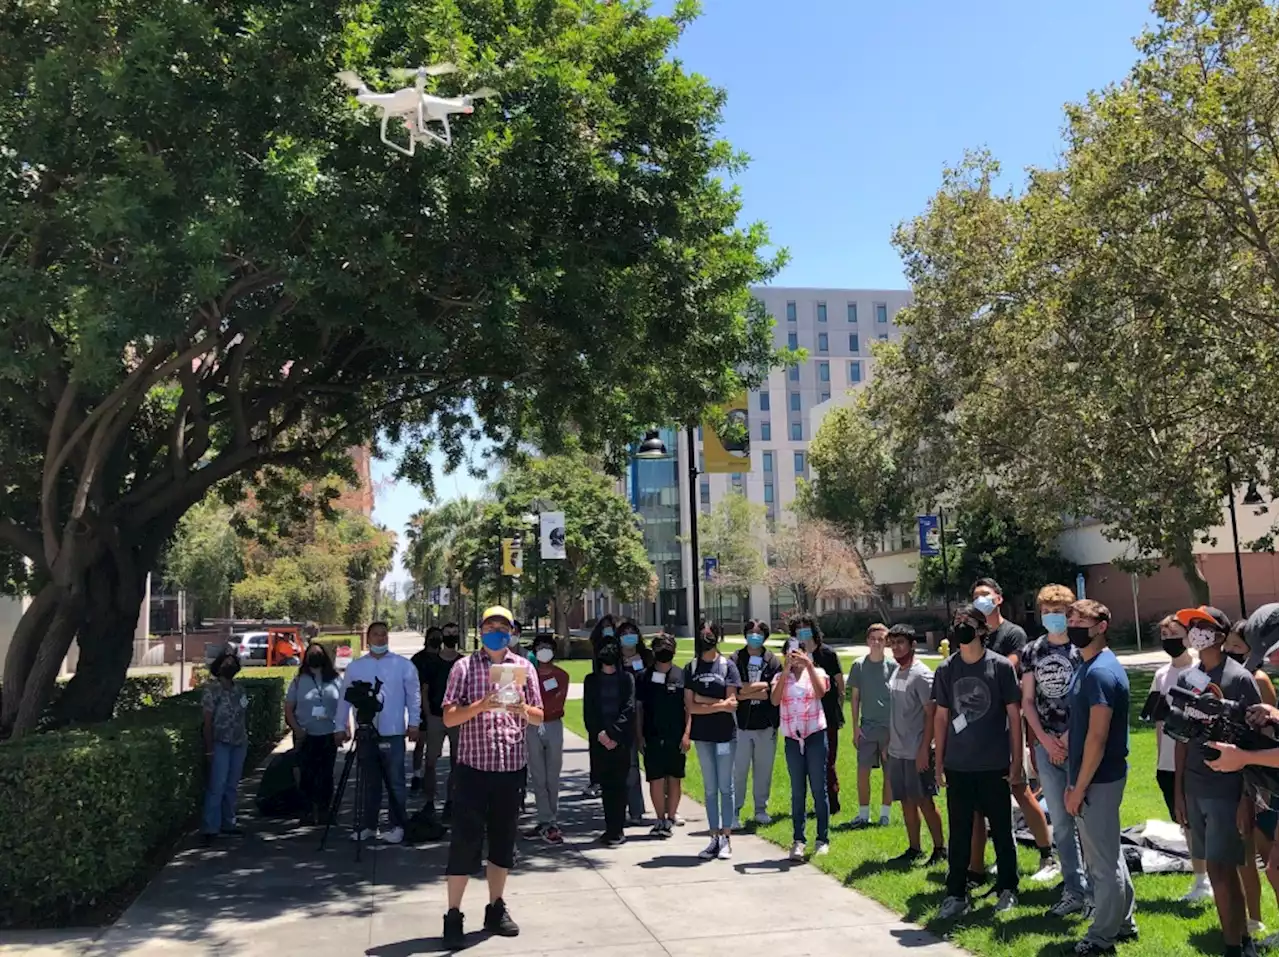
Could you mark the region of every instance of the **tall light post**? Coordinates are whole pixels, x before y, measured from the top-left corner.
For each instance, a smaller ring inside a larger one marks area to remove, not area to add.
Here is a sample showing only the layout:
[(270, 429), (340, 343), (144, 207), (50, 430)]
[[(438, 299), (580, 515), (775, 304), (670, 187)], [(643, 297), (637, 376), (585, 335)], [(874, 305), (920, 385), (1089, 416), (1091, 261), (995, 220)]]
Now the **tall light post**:
[[(698, 576), (700, 572), (698, 530), (698, 518), (700, 506), (698, 491), (698, 478), (700, 474), (697, 464), (694, 427), (688, 424), (686, 431), (689, 461), (688, 475), (689, 491), (691, 566), (689, 575), (691, 594), (691, 633), (696, 636), (701, 620), (700, 582)], [(666, 456), (668, 451), (657, 430), (649, 430), (635, 452), (636, 459), (658, 459)]]
[[(1234, 493), (1235, 488), (1230, 461), (1226, 461), (1226, 491), (1232, 535), (1235, 567), (1241, 618), (1248, 617), (1245, 594)], [(1256, 483), (1251, 481), (1241, 504), (1252, 506), (1262, 504), (1263, 500)]]

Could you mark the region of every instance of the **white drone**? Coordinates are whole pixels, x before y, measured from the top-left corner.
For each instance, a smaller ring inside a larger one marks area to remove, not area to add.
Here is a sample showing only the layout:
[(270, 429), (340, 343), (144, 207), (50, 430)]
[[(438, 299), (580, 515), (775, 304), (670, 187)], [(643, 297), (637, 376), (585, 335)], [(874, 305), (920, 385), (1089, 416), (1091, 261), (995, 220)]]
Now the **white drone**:
[[(406, 155), (414, 155), (416, 143), (449, 147), (452, 141), (449, 117), (453, 114), (470, 114), (474, 112), (474, 101), (497, 94), (495, 90), (486, 87), (458, 97), (442, 97), (424, 92), (426, 77), (446, 75), (457, 72), (457, 67), (450, 63), (443, 63), (412, 70), (395, 69), (387, 72), (394, 79), (414, 79), (414, 86), (387, 93), (373, 92), (359, 76), (349, 71), (338, 72), (337, 77), (355, 92), (356, 100), (364, 105), (375, 107), (381, 111), (381, 139), (384, 144)], [(410, 134), (407, 149), (387, 136), (388, 123), (393, 117), (402, 121)], [(437, 124), (434, 128), (427, 124)]]

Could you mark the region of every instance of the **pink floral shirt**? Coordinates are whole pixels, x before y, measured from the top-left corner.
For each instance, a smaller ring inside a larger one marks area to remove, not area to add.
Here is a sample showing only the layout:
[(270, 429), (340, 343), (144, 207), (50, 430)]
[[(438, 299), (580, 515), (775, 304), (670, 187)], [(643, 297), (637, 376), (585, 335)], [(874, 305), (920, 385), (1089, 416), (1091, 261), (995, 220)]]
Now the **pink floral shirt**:
[[(780, 729), (783, 736), (797, 740), (803, 749), (803, 742), (811, 735), (827, 729), (827, 722), (822, 703), (822, 697), (813, 686), (807, 669), (787, 682), (780, 704)], [(788, 680), (788, 671), (784, 669), (775, 679), (775, 683)], [(815, 673), (825, 678), (826, 674), (824, 670), (815, 666)]]

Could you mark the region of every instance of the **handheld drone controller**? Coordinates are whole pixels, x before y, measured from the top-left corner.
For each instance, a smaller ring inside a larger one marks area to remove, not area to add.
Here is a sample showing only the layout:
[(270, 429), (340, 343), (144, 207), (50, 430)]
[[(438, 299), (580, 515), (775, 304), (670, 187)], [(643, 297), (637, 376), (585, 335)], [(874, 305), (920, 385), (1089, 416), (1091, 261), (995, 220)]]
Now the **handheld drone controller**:
[(345, 691), (344, 699), (353, 706), (358, 727), (372, 727), (377, 715), (383, 708), (383, 703), (378, 696), (384, 683), (377, 678), (374, 684), (359, 680), (352, 681)]

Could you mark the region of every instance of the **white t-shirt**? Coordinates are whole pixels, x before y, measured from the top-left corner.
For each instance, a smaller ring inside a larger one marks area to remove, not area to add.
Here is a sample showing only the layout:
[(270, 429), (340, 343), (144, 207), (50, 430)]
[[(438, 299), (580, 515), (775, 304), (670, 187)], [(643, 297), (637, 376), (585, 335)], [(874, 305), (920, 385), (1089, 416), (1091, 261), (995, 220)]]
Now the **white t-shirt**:
[[(1177, 667), (1170, 661), (1159, 668), (1153, 680), (1152, 689), (1158, 691), (1169, 701), (1170, 689), (1176, 685), (1180, 676), (1197, 665), (1193, 654), (1190, 663), (1185, 667)], [(1176, 741), (1161, 732), (1159, 735), (1158, 770), (1171, 772), (1175, 770), (1175, 755)]]

